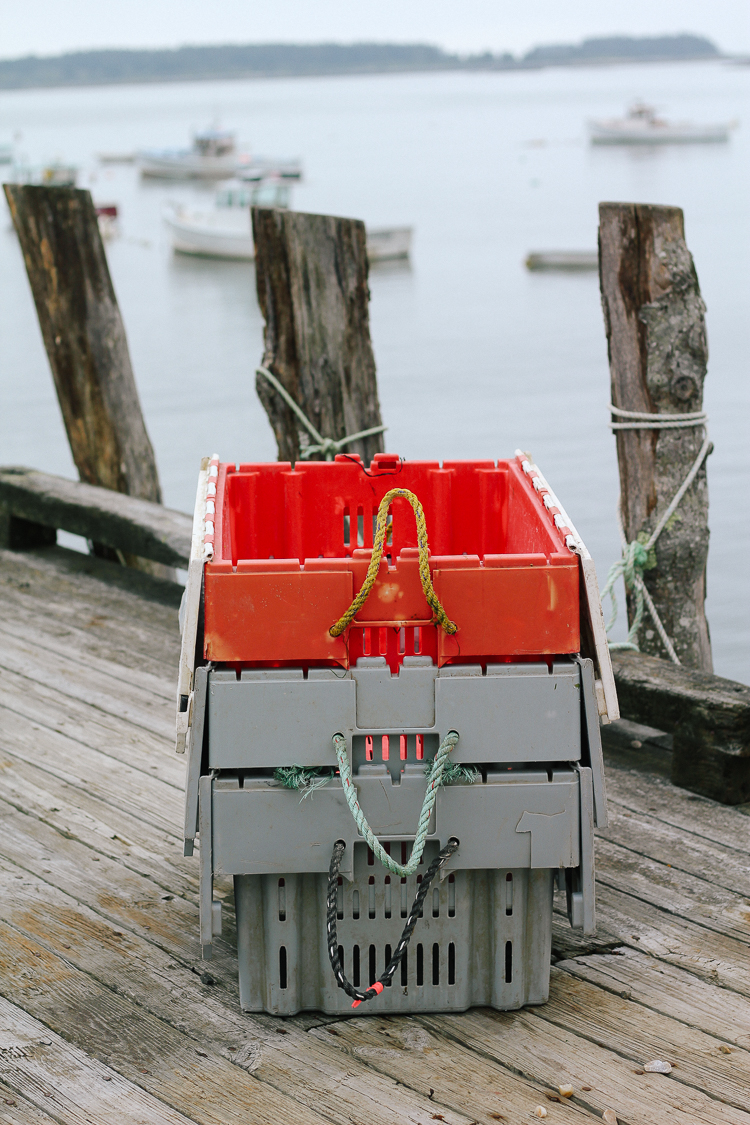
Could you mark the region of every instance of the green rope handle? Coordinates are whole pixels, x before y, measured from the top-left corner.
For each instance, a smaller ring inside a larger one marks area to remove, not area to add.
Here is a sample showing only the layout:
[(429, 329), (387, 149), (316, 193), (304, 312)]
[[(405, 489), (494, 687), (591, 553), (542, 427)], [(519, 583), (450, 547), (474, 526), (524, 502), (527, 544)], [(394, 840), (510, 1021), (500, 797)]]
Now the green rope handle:
[(431, 815), (435, 804), (438, 789), (443, 781), (443, 775), (448, 757), (460, 738), (456, 731), (449, 731), (439, 747), (431, 768), (412, 850), (408, 863), (403, 866), (391, 858), (372, 831), (358, 802), (356, 788), (353, 781), (347, 753), (347, 741), (339, 732), (333, 736), (333, 743), (339, 765), (342, 787), (352, 815), (361, 834), (383, 866), (393, 874), (402, 878), (412, 875), (417, 871), (424, 850)]
[(332, 637), (338, 637), (350, 624), (369, 596), (378, 574), (383, 553), (387, 526), (387, 516), (392, 501), (399, 496), (407, 499), (415, 513), (419, 554), (419, 573), (424, 594), (435, 615), (435, 623), (441, 625), (447, 634), (454, 634), (457, 630), (457, 625), (449, 619), (432, 585), (429, 567), (429, 549), (425, 517), (421, 503), (414, 493), (404, 488), (394, 488), (385, 494), (379, 505), (371, 560), (362, 586), (348, 610), (329, 630)]

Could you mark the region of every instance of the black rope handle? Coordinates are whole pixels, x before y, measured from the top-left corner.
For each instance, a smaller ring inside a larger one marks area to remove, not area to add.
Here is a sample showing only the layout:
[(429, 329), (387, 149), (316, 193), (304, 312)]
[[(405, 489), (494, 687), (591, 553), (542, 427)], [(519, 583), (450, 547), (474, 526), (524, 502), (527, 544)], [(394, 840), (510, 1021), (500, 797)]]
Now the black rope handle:
[(347, 979), (342, 968), (337, 935), (338, 881), (341, 862), (346, 846), (340, 839), (334, 844), (329, 871), (327, 906), (327, 932), (329, 960), (338, 985), (354, 1000), (352, 1007), (356, 1007), (361, 1003), (372, 999), (381, 993), (393, 976), (405, 953), (420, 915), (425, 897), (435, 876), (460, 845), (458, 839), (452, 837), (446, 846), (432, 862), (425, 873), (398, 943), (384, 972), (377, 981), (364, 991), (357, 990)]

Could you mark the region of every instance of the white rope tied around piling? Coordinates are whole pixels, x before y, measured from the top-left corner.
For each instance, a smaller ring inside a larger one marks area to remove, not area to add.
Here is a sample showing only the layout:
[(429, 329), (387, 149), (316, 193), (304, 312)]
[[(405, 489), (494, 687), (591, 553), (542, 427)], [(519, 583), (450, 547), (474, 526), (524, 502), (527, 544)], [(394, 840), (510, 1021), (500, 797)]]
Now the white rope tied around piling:
[(317, 454), (322, 454), (325, 460), (330, 461), (347, 445), (364, 438), (385, 432), (386, 428), (383, 424), (347, 436), (339, 440), (328, 438), (324, 438), (309, 420), (302, 410), (277, 378), (266, 368), (261, 366), (256, 369), (256, 374), (263, 376), (271, 384), (294, 413), (307, 431), (313, 438), (316, 444), (304, 446), (300, 455), (302, 460), (308, 459)]
[[(625, 642), (609, 642), (610, 649), (639, 651), (638, 635), (646, 608), (671, 660), (677, 665), (681, 663), (645, 584), (642, 573), (656, 565), (650, 556), (661, 533), (675, 512), (713, 447), (707, 433), (694, 462), (685, 479), (648, 538), (641, 532), (634, 542), (628, 543), (622, 519), (621, 501), (617, 507), (618, 522), (623, 548), (622, 558), (610, 568), (602, 595), (602, 601), (609, 595), (613, 611), (605, 629), (609, 633), (617, 620), (618, 608), (613, 586), (621, 575), (627, 590), (634, 593), (636, 605), (635, 614)], [(660, 429), (693, 428), (707, 425), (707, 415), (704, 411), (680, 414), (664, 414), (656, 416), (650, 412), (627, 411), (610, 404), (611, 413), (628, 421), (610, 423), (611, 430)]]

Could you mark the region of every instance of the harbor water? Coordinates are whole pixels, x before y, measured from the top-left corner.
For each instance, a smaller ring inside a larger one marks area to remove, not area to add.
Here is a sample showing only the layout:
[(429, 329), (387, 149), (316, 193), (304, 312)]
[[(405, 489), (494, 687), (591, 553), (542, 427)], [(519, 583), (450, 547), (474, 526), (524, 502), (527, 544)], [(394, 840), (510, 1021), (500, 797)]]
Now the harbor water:
[[(710, 361), (704, 396), (715, 450), (709, 461), (711, 543), (708, 574), (708, 609), (716, 672), (750, 683), (750, 613), (748, 609), (750, 352), (750, 209), (746, 203), (750, 166), (750, 67), (721, 62), (497, 73), (446, 73), (0, 92), (0, 142), (20, 133), (16, 149), (34, 164), (60, 158), (80, 166), (79, 186), (91, 188), (97, 203), (118, 203), (121, 233), (107, 245), (110, 267), (127, 329), (134, 368), (168, 506), (191, 511), (199, 457), (217, 451), (225, 461), (274, 459), (273, 435), (255, 394), (253, 372), (263, 347), (252, 264), (174, 256), (160, 216), (168, 200), (212, 203), (211, 187), (140, 180), (134, 164), (100, 165), (94, 154), (185, 145), (191, 132), (217, 120), (259, 155), (301, 157), (306, 177), (292, 195), (297, 209), (359, 217), (372, 226), (414, 225), (412, 262), (376, 265), (371, 271), (371, 322), (388, 450), (409, 458), (498, 458), (530, 450), (593, 552), (601, 583), (620, 550), (615, 513), (618, 490), (615, 442), (608, 428), (609, 379), (597, 275), (530, 273), (522, 265), (529, 250), (595, 250), (598, 201), (621, 200), (681, 205), (707, 309)], [(22, 464), (75, 478), (75, 474), (19, 249), (5, 209), (0, 216), (0, 464)], [(636, 97), (655, 104), (669, 119), (740, 122), (728, 144), (600, 148), (587, 144), (587, 118), (619, 116)]]

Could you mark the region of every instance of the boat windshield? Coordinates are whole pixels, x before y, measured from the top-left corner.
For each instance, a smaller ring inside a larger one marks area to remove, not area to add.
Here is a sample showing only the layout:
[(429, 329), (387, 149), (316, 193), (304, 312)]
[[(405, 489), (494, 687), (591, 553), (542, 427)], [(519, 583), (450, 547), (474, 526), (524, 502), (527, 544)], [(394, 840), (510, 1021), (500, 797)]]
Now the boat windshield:
[(289, 207), (291, 191), (290, 185), (276, 181), (269, 181), (256, 184), (249, 184), (239, 183), (226, 186), (217, 193), (216, 202), (219, 207), (247, 207), (251, 206), (272, 207), (285, 209)]
[(234, 134), (215, 131), (208, 131), (194, 136), (194, 148), (201, 156), (223, 156), (232, 153), (235, 147)]

